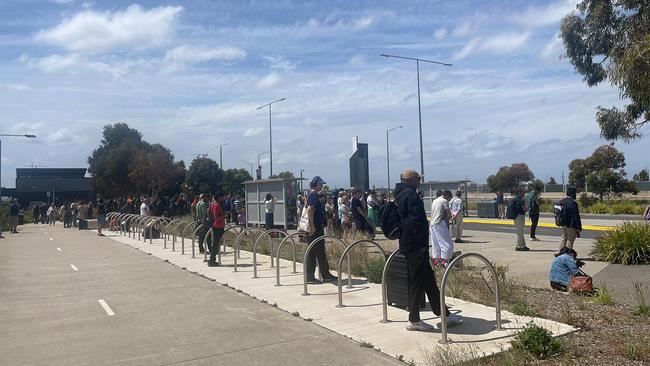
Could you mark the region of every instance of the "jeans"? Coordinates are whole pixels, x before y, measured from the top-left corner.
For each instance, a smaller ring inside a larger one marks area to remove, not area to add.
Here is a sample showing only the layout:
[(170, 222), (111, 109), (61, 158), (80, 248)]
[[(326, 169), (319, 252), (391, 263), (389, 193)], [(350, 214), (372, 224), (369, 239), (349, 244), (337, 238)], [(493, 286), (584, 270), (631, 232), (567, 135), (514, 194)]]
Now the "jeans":
[(531, 221), (530, 238), (536, 238), (536, 230), (539, 220), (539, 213), (532, 213), (528, 215), (530, 216)]
[[(428, 249), (426, 248), (421, 250), (419, 249), (413, 250), (405, 254), (408, 266), (409, 305), (409, 322), (418, 322), (421, 320), (420, 315), (420, 305), (419, 301), (425, 292), (427, 296), (433, 312), (436, 316), (440, 316), (441, 312), (440, 301), (440, 293), (435, 278), (435, 274), (429, 262)], [(448, 308), (445, 309), (447, 316), (450, 314)]]
[[(325, 250), (325, 244), (324, 240), (319, 240), (312, 248), (307, 259), (307, 274), (308, 278), (314, 278), (315, 274), (315, 269), (317, 261), (318, 265), (320, 271), (321, 277), (327, 276), (330, 274), (329, 270), (329, 266)], [(320, 228), (315, 230), (314, 234), (309, 236), (309, 243), (313, 242), (317, 238), (324, 235), (324, 228)]]
[(224, 228), (212, 228), (212, 239), (210, 243), (207, 243), (210, 252), (210, 256), (209, 263), (216, 263), (216, 256), (220, 251), (220, 242), (222, 237), (224, 233)]

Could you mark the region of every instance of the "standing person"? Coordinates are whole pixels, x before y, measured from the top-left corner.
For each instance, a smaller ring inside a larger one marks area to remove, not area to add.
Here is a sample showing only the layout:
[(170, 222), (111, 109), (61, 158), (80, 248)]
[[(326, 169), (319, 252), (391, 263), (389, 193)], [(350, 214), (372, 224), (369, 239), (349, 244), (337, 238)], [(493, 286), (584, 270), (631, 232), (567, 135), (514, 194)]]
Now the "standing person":
[(236, 225), (240, 225), (239, 218), (240, 211), (241, 205), (241, 201), (239, 195), (235, 195), (235, 196), (232, 202), (232, 208), (233, 218)]
[(232, 211), (231, 205), (232, 205), (231, 199), (231, 195), (229, 194), (225, 196), (223, 203), (222, 208), (226, 214), (226, 222), (229, 223), (232, 221), (232, 215), (231, 211)]
[(103, 199), (99, 198), (97, 205), (98, 229), (98, 236), (105, 236), (102, 232), (102, 230), (106, 224), (106, 207)]
[(74, 201), (71, 205), (71, 221), (72, 227), (77, 227), (78, 206), (79, 205), (75, 202)]
[(207, 243), (210, 254), (209, 262), (206, 264), (210, 267), (216, 267), (220, 266), (220, 263), (216, 262), (216, 256), (220, 250), (220, 244), (225, 228), (225, 219), (226, 213), (223, 209), (222, 206), (224, 199), (224, 195), (218, 192), (214, 196), (213, 202), (211, 204), (209, 210), (209, 217), (210, 215), (212, 234), (211, 243)]
[(368, 220), (370, 224), (373, 228), (377, 226), (379, 222), (378, 209), (379, 202), (376, 196), (376, 192), (373, 190), (371, 190), (367, 198), (368, 216)]
[(326, 226), (327, 230), (326, 234), (331, 235), (335, 235), (336, 231), (335, 224), (335, 217), (337, 216), (337, 212), (333, 203), (332, 196), (326, 198), (325, 206), (326, 222)]
[(20, 206), (17, 199), (15, 198), (14, 198), (10, 207), (10, 232), (14, 234), (18, 233), (17, 228), (19, 220), (18, 215), (19, 217), (20, 211)]
[(63, 213), (64, 219), (63, 217), (64, 223), (64, 228), (70, 228), (72, 225), (71, 220), (72, 222), (72, 215), (70, 205), (67, 201), (64, 206), (65, 206), (64, 211), (64, 215)]
[(539, 220), (540, 209), (539, 196), (539, 192), (536, 187), (532, 189), (525, 195), (524, 200), (525, 205), (528, 210), (528, 214), (531, 221), (530, 237), (531, 241), (540, 241), (536, 236), (536, 230)]
[(524, 232), (526, 209), (525, 204), (523, 199), (524, 195), (524, 191), (522, 189), (518, 189), (516, 195), (510, 203), (507, 210), (511, 212), (509, 218), (513, 219), (516, 228), (517, 234), (517, 241), (515, 251), (526, 251), (530, 250), (526, 245), (524, 236)]
[(150, 202), (147, 198), (143, 198), (142, 200), (142, 204), (140, 206), (140, 215), (143, 216), (151, 216), (151, 207), (150, 209), (149, 202)]
[(197, 217), (196, 206), (198, 204), (199, 200), (199, 196), (195, 195), (193, 200), (190, 206), (190, 210), (192, 218), (195, 222), (197, 221)]
[(297, 197), (296, 206), (297, 214), (298, 222), (302, 216), (302, 212), (304, 208), (305, 204), (303, 195), (299, 194)]
[(450, 204), (451, 217), (453, 226), (453, 232), (455, 240), (455, 243), (462, 243), (462, 230), (464, 210), (464, 204), (462, 198), (462, 193), (459, 189), (455, 194), (455, 197), (451, 199)]
[[(425, 331), (432, 330), (432, 326), (422, 321), (420, 317), (420, 300), (425, 292), (428, 298), (433, 312), (436, 316), (441, 316), (440, 295), (436, 282), (434, 272), (429, 261), (429, 226), (423, 204), (417, 192), (421, 179), (418, 173), (412, 170), (405, 170), (401, 176), (401, 182), (396, 185), (394, 194), (401, 225), (401, 231), (399, 241), (399, 250), (406, 258), (408, 266), (409, 304), (409, 322), (406, 329), (410, 331)], [(462, 316), (451, 314), (445, 307), (447, 325), (452, 325), (462, 321)]]
[(645, 209), (643, 217), (645, 221), (646, 220), (650, 221), (650, 203)]
[(203, 244), (206, 235), (211, 223), (210, 224), (208, 209), (209, 211), (208, 194), (201, 194), (199, 204), (198, 202), (196, 206), (197, 218), (197, 227), (201, 226), (199, 231), (198, 229), (198, 244), (200, 253), (204, 253), (205, 251)]
[(274, 226), (274, 211), (276, 200), (272, 195), (271, 193), (267, 193), (264, 203), (265, 207), (265, 229), (268, 230), (273, 228)]
[(33, 209), (32, 212), (33, 220), (34, 224), (39, 224), (40, 209), (39, 204), (36, 204)]
[(47, 216), (48, 206), (45, 204), (43, 204), (40, 208), (40, 213), (39, 218), (40, 216), (41, 223), (45, 224), (49, 224), (49, 221)]
[[(325, 212), (324, 206), (320, 200), (319, 195), (325, 183), (320, 176), (315, 176), (310, 183), (311, 190), (307, 198), (306, 208), (308, 217), (308, 222), (309, 242), (311, 243), (316, 239), (324, 235), (324, 227), (323, 225)], [(337, 277), (332, 275), (329, 271), (329, 266), (325, 250), (324, 238), (315, 244), (312, 248), (307, 259), (307, 281), (310, 283), (317, 283), (315, 276), (316, 262), (318, 262), (318, 267), (321, 273), (321, 278), (325, 281), (330, 281), (337, 280)]]
[(47, 212), (48, 221), (50, 226), (55, 226), (56, 214), (56, 210), (55, 205), (53, 202), (48, 209)]
[(562, 227), (562, 236), (560, 248), (560, 252), (565, 247), (572, 249), (575, 239), (580, 237), (580, 233), (582, 230), (581, 220), (577, 200), (576, 202), (577, 190), (573, 187), (568, 187), (566, 195), (561, 201), (563, 208), (564, 225)]
[(498, 209), (498, 211), (499, 219), (506, 219), (506, 208), (505, 201), (503, 193), (499, 190), (496, 193), (496, 202)]
[(352, 197), (351, 201), (350, 206), (352, 212), (352, 216), (357, 232), (366, 232), (366, 223), (367, 219), (365, 213), (362, 202), (362, 191), (355, 189), (352, 193)]
[(447, 262), (452, 258), (454, 246), (449, 228), (449, 221), (452, 216), (449, 204), (452, 195), (450, 191), (446, 190), (438, 197), (432, 201), (431, 211), (430, 230), (432, 251), (431, 255), (433, 259), (434, 266), (440, 265), (446, 268)]

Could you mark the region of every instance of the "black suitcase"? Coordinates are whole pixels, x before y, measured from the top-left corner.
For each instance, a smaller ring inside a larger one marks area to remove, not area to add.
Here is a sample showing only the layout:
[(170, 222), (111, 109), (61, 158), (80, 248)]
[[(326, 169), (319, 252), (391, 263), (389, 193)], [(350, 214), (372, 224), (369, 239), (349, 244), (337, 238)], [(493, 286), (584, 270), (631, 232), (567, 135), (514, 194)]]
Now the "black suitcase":
[[(407, 261), (404, 255), (399, 253), (394, 256), (390, 266), (386, 275), (387, 285), (387, 303), (392, 306), (408, 310), (409, 289), (408, 286), (408, 266)], [(426, 306), (424, 292), (421, 299), (421, 309)]]

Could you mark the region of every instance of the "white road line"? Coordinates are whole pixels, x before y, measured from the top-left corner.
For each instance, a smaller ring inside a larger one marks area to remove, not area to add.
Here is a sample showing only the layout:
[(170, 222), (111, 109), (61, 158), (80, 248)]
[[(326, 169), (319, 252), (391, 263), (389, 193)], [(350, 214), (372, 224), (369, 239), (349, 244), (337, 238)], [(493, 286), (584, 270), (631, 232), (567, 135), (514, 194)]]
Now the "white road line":
[(62, 251), (60, 247), (59, 249), (57, 246), (57, 249), (60, 253)]
[(105, 300), (101, 299), (98, 300), (98, 301), (107, 314), (108, 316), (112, 316), (115, 315), (115, 314), (108, 304), (107, 304)]
[(74, 271), (78, 271), (78, 269), (74, 264), (70, 264), (70, 266)]

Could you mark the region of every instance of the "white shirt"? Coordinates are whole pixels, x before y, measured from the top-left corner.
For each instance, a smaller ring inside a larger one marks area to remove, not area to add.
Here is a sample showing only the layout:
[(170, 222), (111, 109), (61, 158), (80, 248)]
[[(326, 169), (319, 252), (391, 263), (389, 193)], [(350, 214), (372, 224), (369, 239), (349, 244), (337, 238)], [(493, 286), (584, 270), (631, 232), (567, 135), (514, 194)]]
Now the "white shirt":
[(142, 203), (140, 207), (140, 215), (143, 216), (150, 216), (150, 212), (149, 208), (146, 203)]
[(449, 202), (442, 196), (441, 196), (433, 200), (431, 208), (431, 225), (437, 224), (444, 220), (446, 212), (449, 208)]
[(452, 212), (453, 215), (455, 215), (459, 212), (463, 212), (463, 203), (462, 199), (458, 197), (454, 197), (450, 202), (450, 208)]
[(371, 195), (370, 194), (367, 198), (367, 205), (370, 207), (376, 207), (377, 204), (375, 203), (377, 202), (375, 198)]
[(274, 211), (274, 210), (276, 199), (274, 198), (270, 200), (267, 200), (264, 202), (265, 206), (265, 212), (268, 213), (273, 213)]

